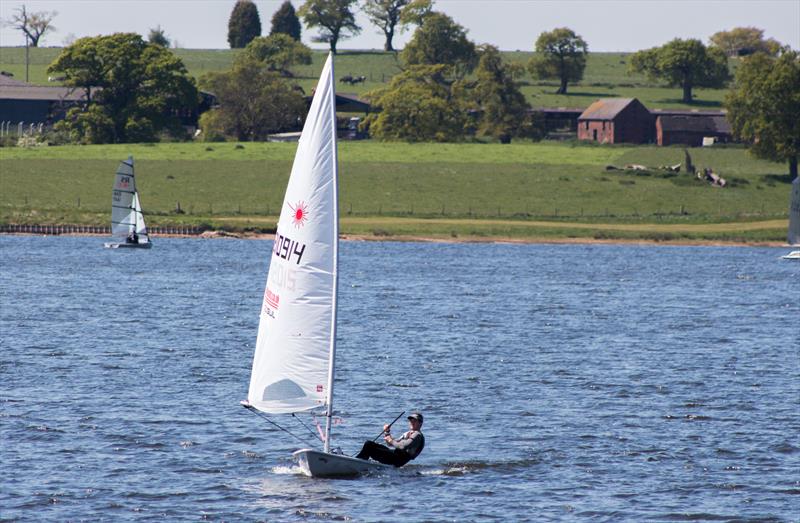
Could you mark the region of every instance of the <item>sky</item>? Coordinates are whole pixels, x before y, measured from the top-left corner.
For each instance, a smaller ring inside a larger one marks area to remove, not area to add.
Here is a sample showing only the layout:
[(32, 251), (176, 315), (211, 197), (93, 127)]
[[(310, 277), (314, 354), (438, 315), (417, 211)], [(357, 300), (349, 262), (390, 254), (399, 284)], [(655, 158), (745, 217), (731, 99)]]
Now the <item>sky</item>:
[[(538, 35), (543, 31), (565, 26), (574, 30), (588, 43), (590, 51), (633, 51), (660, 45), (674, 38), (698, 38), (707, 43), (712, 33), (740, 26), (754, 26), (765, 30), (765, 35), (800, 50), (800, 0), (436, 0), (435, 9), (444, 12), (467, 29), (469, 37), (478, 44), (490, 43), (504, 50), (531, 50)], [(1, 0), (0, 19), (5, 23), (24, 3), (29, 11), (57, 11), (54, 24), (58, 30), (44, 38), (44, 46), (62, 46), (78, 37), (119, 32), (136, 32), (146, 36), (150, 29), (160, 25), (171, 40), (182, 48), (227, 49), (227, 22), (235, 0)], [(382, 49), (383, 34), (360, 12), (356, 20), (364, 28), (358, 36), (339, 42), (338, 49)], [(271, 17), (283, 0), (256, 0), (264, 34), (269, 32)], [(24, 46), (22, 34), (3, 23), (0, 29), (0, 46)], [(313, 48), (325, 48), (324, 44), (313, 43), (310, 38), (317, 32), (304, 28), (302, 40)], [(395, 36), (395, 47), (400, 48), (409, 40), (411, 32)], [(304, 0), (293, 0), (296, 9)]]

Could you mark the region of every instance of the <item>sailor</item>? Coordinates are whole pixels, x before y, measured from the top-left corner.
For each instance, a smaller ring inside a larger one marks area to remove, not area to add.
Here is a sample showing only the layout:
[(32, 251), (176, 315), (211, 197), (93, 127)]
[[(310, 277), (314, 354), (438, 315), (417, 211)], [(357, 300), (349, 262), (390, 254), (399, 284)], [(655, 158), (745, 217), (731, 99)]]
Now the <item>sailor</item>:
[(400, 467), (419, 456), (423, 449), (425, 444), (424, 436), (420, 430), (423, 423), (423, 414), (415, 412), (408, 416), (409, 430), (396, 439), (391, 435), (389, 425), (384, 425), (384, 439), (386, 446), (367, 440), (356, 457), (365, 460), (371, 459), (389, 465)]

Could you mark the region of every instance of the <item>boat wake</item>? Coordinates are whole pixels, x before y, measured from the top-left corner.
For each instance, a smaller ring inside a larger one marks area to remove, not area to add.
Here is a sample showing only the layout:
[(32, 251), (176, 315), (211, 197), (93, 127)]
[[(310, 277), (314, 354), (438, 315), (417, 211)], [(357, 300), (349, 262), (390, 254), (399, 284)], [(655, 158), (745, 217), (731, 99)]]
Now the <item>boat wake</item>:
[(303, 475), (302, 469), (297, 465), (280, 465), (272, 467), (271, 472), (278, 475)]

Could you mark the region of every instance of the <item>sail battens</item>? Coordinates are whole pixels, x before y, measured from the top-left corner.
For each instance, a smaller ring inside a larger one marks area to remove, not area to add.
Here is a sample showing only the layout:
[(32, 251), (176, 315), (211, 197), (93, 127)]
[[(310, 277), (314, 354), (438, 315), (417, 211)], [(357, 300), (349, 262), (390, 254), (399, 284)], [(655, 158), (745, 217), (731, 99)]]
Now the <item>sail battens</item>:
[(335, 127), (335, 100), (333, 93), (332, 59), (330, 55), (323, 69), (299, 142), (279, 218), (260, 314), (259, 327), (248, 395), (248, 402), (258, 410), (274, 414), (293, 413), (330, 405), (329, 391), (331, 382), (329, 374), (335, 329), (336, 264), (337, 242)]

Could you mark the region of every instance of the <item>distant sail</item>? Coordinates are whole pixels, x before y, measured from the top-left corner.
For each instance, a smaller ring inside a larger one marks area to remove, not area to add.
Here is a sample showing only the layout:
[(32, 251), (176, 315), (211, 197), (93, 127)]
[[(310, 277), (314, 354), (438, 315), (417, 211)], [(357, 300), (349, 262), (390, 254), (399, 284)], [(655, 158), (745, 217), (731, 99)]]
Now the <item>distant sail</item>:
[(335, 91), (331, 58), (330, 54), (322, 72), (300, 139), (278, 223), (260, 315), (260, 321), (248, 395), (249, 404), (262, 411), (273, 414), (298, 412), (329, 404), (335, 337), (338, 234)]
[(792, 184), (791, 198), (789, 216), (788, 243), (793, 246), (800, 245), (800, 176), (795, 178)]
[(121, 162), (116, 172), (112, 196), (112, 235), (125, 238), (136, 232), (139, 238), (137, 243), (148, 243), (149, 239), (136, 187), (133, 156), (129, 156), (127, 160)]
[(112, 196), (112, 235), (120, 237), (127, 237), (135, 230), (136, 222), (136, 215), (133, 202), (136, 191), (134, 172), (133, 158), (130, 157), (126, 160), (121, 162), (116, 172)]

